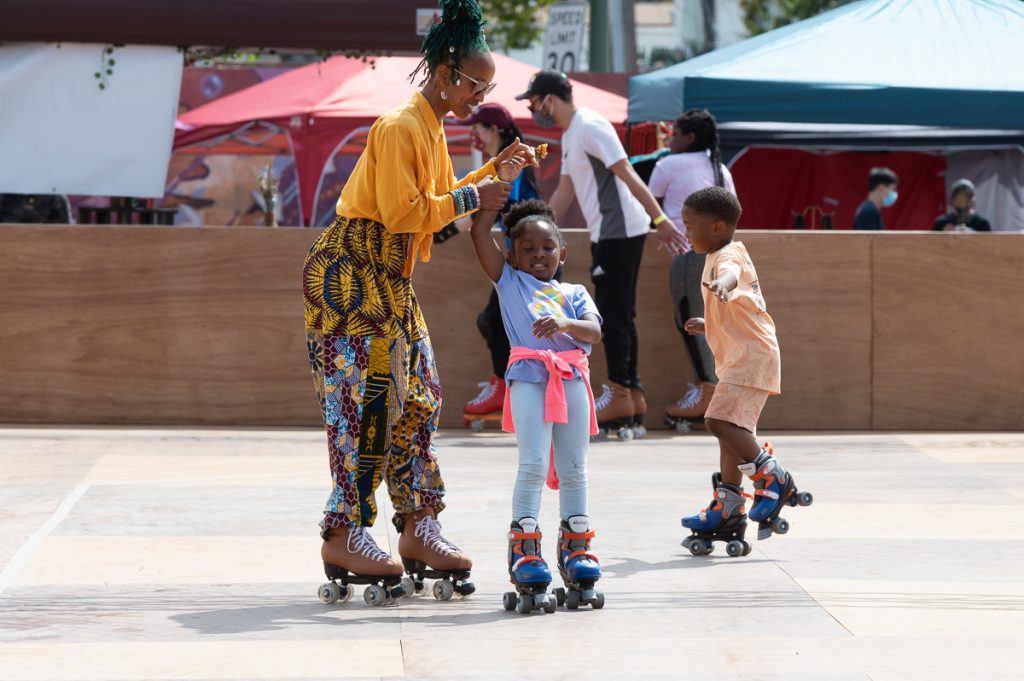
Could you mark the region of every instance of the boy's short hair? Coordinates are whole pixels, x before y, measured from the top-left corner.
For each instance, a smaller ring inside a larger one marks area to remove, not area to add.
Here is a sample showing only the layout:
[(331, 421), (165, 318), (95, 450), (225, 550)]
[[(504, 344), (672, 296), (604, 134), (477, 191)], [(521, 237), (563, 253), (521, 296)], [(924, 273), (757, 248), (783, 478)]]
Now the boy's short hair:
[(697, 190), (689, 195), (683, 205), (694, 211), (726, 223), (730, 228), (735, 228), (742, 213), (742, 208), (736, 196), (731, 192), (722, 187), (712, 186)]
[(869, 192), (881, 185), (899, 184), (899, 177), (890, 169), (883, 167), (876, 167), (869, 170), (868, 185)]

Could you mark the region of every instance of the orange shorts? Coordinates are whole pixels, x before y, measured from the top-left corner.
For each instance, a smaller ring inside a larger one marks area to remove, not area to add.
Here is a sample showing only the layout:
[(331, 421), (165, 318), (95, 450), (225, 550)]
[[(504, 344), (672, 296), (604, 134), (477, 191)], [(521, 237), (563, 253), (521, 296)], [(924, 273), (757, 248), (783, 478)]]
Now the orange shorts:
[(771, 392), (755, 388), (726, 383), (720, 383), (715, 386), (715, 391), (705, 413), (705, 418), (713, 418), (728, 422), (743, 428), (756, 435), (756, 428), (759, 417)]

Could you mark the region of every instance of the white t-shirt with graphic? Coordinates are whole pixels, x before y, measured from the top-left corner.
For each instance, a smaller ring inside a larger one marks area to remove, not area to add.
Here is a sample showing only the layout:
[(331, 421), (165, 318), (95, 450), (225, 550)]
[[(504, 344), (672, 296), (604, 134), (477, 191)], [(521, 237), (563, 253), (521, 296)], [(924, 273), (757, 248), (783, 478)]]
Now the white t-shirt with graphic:
[[(693, 192), (706, 187), (715, 186), (714, 171), (708, 154), (704, 151), (673, 154), (666, 156), (658, 161), (650, 177), (649, 188), (655, 197), (663, 200), (663, 208), (668, 218), (678, 225), (682, 225), (681, 211), (686, 198)], [(730, 172), (724, 164), (720, 164), (725, 189), (736, 195), (735, 186)]]

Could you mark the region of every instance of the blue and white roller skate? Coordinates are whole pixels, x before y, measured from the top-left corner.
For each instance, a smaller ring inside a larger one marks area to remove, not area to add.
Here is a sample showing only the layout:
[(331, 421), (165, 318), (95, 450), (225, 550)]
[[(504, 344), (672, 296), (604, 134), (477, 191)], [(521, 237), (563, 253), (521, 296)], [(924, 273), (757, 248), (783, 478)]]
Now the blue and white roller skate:
[(745, 499), (751, 496), (744, 493), (741, 487), (721, 481), (721, 474), (717, 472), (712, 475), (712, 485), (714, 492), (714, 499), (708, 507), (695, 515), (682, 518), (681, 522), (684, 527), (691, 530), (692, 534), (681, 542), (694, 556), (708, 555), (714, 551), (713, 541), (726, 542), (726, 552), (731, 558), (750, 554), (751, 546), (745, 540), (747, 517), (745, 513)]
[(521, 614), (527, 614), (536, 609), (552, 614), (557, 606), (547, 593), (552, 577), (549, 567), (541, 556), (541, 536), (536, 519), (528, 517), (512, 522), (508, 533), (509, 545), (508, 557), (510, 580), (517, 591), (504, 593), (503, 604), (506, 610), (515, 610)]
[(789, 522), (779, 516), (784, 506), (810, 506), (813, 502), (813, 495), (809, 492), (798, 492), (793, 476), (783, 469), (774, 455), (772, 445), (766, 442), (755, 460), (738, 466), (739, 470), (752, 480), (754, 488), (754, 503), (749, 514), (750, 519), (758, 523), (758, 540), (768, 539), (773, 533), (784, 534), (789, 531)]
[(558, 567), (565, 586), (556, 588), (552, 592), (556, 599), (558, 605), (564, 605), (571, 610), (575, 610), (581, 605), (589, 605), (596, 610), (602, 608), (605, 600), (603, 593), (595, 590), (594, 586), (601, 576), (601, 570), (597, 557), (589, 552), (590, 541), (596, 533), (589, 527), (589, 517), (581, 515), (562, 520), (559, 531), (559, 540)]

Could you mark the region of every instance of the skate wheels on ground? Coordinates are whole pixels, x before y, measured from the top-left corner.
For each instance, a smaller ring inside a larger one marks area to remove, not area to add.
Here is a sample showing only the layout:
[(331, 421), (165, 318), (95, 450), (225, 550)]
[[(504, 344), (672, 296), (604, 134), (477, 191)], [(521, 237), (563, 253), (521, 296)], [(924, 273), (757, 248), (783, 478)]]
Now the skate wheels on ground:
[(789, 530), (789, 525), (788, 521), (781, 517), (777, 517), (772, 524), (772, 529), (775, 533), (780, 534), (786, 534)]
[(714, 546), (710, 540), (703, 540), (693, 536), (687, 547), (693, 556), (710, 555), (714, 550)]
[(556, 600), (551, 599), (548, 594), (544, 593), (545, 594), (540, 594), (534, 597), (535, 607), (545, 613), (550, 614), (555, 613), (557, 605)]
[(474, 593), (476, 589), (474, 584), (472, 582), (464, 581), (460, 581), (453, 584), (454, 592), (463, 597), (467, 597)]
[(514, 592), (505, 592), (503, 595), (503, 606), (505, 610), (510, 611), (515, 610), (517, 605), (517, 594)]
[(552, 590), (552, 595), (555, 599), (557, 606), (561, 606), (565, 605), (566, 599), (566, 591), (563, 587), (558, 587)]
[(813, 495), (809, 492), (801, 492), (796, 495), (796, 501), (797, 505), (802, 506), (808, 506), (812, 505), (813, 501)]
[(647, 434), (647, 430), (645, 426), (641, 424), (633, 425), (633, 437), (636, 439), (640, 439), (644, 438)]
[(347, 595), (347, 586), (344, 591), (340, 585), (334, 582), (329, 582), (320, 586), (318, 592), (318, 599), (325, 604), (332, 604), (342, 599), (343, 596)]
[(446, 579), (434, 581), (432, 592), (435, 599), (439, 601), (447, 601), (451, 599), (455, 591), (452, 582)]
[(384, 588), (378, 585), (368, 585), (363, 594), (365, 603), (370, 606), (379, 606), (384, 604), (387, 599), (387, 594), (384, 589)]
[(632, 441), (634, 438), (634, 431), (632, 427), (628, 426), (624, 426), (619, 428), (616, 432), (618, 438), (622, 441)]
[(727, 543), (726, 548), (727, 554), (731, 557), (738, 557), (748, 555), (752, 549), (749, 543), (741, 540), (732, 540)]
[(423, 581), (415, 580), (412, 578), (407, 576), (402, 579), (401, 584), (406, 595), (413, 596), (421, 596), (425, 591), (425, 585)]
[(474, 433), (482, 433), (485, 428), (485, 422), (481, 419), (474, 419), (469, 422), (470, 431)]

